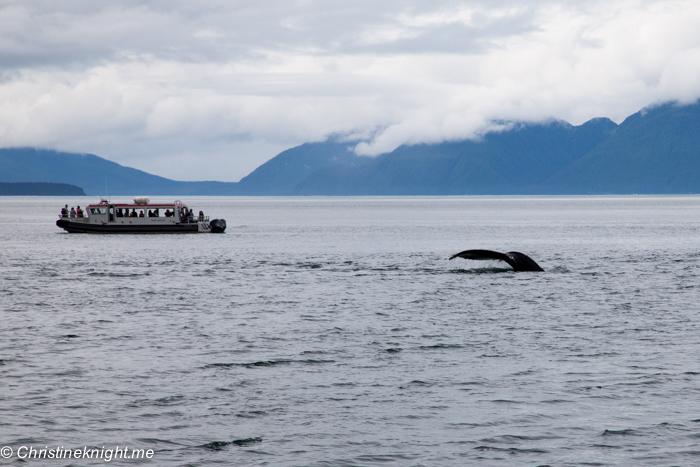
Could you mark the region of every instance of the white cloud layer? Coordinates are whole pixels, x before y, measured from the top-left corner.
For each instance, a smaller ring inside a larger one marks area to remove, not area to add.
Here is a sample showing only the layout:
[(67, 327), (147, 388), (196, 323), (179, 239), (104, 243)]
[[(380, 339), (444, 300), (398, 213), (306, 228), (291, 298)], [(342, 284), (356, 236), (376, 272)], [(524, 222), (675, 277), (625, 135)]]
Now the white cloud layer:
[(284, 148), (338, 134), (368, 138), (355, 151), (370, 156), (393, 150), (399, 145), (470, 138), (493, 127), (493, 121), (563, 119), (576, 124), (604, 115), (618, 121), (647, 105), (670, 100), (690, 102), (700, 97), (700, 4), (696, 1), (503, 1), (309, 0), (225, 1), (221, 0), (104, 2), (57, 0), (0, 1), (0, 147), (33, 146), (92, 153), (164, 176), (179, 179), (237, 180)]

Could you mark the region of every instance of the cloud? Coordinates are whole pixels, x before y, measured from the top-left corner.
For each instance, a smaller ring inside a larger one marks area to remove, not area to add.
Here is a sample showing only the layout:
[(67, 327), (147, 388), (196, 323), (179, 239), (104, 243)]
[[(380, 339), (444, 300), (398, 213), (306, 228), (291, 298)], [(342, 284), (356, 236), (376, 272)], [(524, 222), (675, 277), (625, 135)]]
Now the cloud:
[(92, 153), (172, 178), (236, 180), (284, 148), (309, 141), (322, 141), (330, 135), (353, 135), (368, 138), (355, 149), (360, 154), (377, 155), (402, 145), (470, 138), (495, 128), (493, 121), (563, 119), (575, 124), (603, 115), (618, 121), (647, 105), (668, 100), (695, 101), (700, 94), (700, 4), (692, 1), (498, 1), (486, 3), (463, 1), (382, 1), (351, 0), (245, 1), (127, 1), (114, 4), (87, 1), (33, 0), (0, 3), (0, 144), (4, 146), (36, 146)]

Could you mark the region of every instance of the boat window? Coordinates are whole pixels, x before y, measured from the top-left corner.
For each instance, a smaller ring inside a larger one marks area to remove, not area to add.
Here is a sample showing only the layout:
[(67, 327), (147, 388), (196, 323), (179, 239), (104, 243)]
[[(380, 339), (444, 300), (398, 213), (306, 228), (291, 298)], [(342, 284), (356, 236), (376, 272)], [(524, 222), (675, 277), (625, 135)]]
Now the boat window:
[(107, 213), (107, 209), (105, 208), (89, 208), (89, 212), (92, 214), (105, 214)]

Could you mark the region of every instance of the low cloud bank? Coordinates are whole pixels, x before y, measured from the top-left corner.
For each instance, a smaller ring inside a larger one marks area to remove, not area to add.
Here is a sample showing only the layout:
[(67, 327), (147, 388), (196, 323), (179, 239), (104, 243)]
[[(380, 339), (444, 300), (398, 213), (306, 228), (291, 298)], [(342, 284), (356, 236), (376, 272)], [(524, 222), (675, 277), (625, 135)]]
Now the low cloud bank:
[(310, 1), (221, 4), (215, 1), (191, 2), (132, 1), (113, 7), (92, 2), (30, 1), (0, 7), (0, 146), (33, 146), (94, 153), (128, 165), (176, 179), (213, 179), (235, 181), (286, 147), (339, 135), (366, 140), (354, 148), (359, 155), (375, 156), (402, 145), (472, 138), (500, 127), (492, 122), (561, 119), (576, 124), (604, 115), (618, 122), (646, 105), (672, 100), (689, 103), (700, 97), (700, 3), (689, 1), (490, 2), (488, 6), (475, 2), (396, 1), (380, 2), (342, 0), (335, 2)]

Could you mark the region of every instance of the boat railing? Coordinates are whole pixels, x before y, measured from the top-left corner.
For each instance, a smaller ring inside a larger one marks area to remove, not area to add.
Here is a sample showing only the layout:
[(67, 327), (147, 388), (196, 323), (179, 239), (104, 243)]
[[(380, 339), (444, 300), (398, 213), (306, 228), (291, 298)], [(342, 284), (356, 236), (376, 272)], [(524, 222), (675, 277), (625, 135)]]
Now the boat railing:
[(204, 222), (208, 223), (210, 221), (210, 217), (208, 216), (196, 216), (191, 219), (189, 218), (184, 218), (181, 223), (193, 223)]

